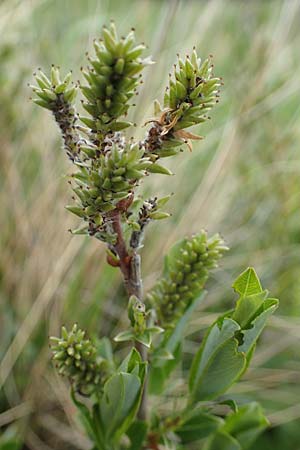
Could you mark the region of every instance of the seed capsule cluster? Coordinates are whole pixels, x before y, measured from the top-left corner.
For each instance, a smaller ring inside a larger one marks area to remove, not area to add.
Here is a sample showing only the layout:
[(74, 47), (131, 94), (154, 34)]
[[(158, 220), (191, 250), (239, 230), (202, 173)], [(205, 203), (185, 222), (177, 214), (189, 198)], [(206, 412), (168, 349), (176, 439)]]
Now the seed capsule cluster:
[(53, 359), (57, 365), (58, 373), (69, 378), (74, 390), (79, 392), (84, 395), (91, 395), (94, 390), (100, 387), (107, 375), (106, 361), (97, 355), (96, 349), (89, 339), (85, 339), (85, 332), (79, 329), (76, 323), (69, 333), (64, 326), (62, 329), (62, 334), (61, 338), (51, 337), (51, 348), (53, 352)]
[(160, 220), (168, 218), (171, 215), (161, 209), (168, 201), (171, 197), (170, 195), (159, 199), (157, 197), (151, 198), (143, 202), (139, 210), (137, 220), (132, 223), (133, 230), (130, 241), (130, 246), (135, 249), (138, 249), (141, 245), (142, 242), (144, 229), (148, 223), (152, 220)]
[[(117, 208), (121, 201), (129, 207), (133, 198), (133, 191), (140, 179), (148, 173), (172, 174), (168, 169), (158, 164), (147, 155), (143, 144), (125, 140), (121, 130), (132, 124), (118, 119), (127, 114), (130, 99), (134, 94), (140, 79), (140, 72), (152, 60), (140, 58), (145, 46), (136, 44), (133, 30), (124, 38), (118, 38), (114, 25), (112, 22), (109, 28), (104, 27), (101, 39), (94, 42), (96, 54), (95, 59), (89, 58), (91, 66), (82, 72), (88, 83), (87, 87), (80, 84), (80, 89), (85, 98), (83, 106), (91, 117), (79, 117), (73, 104), (77, 88), (71, 81), (71, 72), (62, 81), (59, 69), (53, 66), (50, 79), (40, 70), (36, 76), (37, 86), (32, 87), (37, 97), (34, 101), (39, 105), (52, 111), (61, 130), (66, 152), (77, 168), (70, 181), (74, 194), (75, 204), (66, 206), (68, 210), (83, 219), (84, 225), (73, 231), (74, 234), (89, 234), (113, 246), (116, 241), (116, 236), (111, 226), (109, 212)], [(84, 125), (80, 124), (79, 119)]]
[(194, 299), (200, 294), (209, 275), (209, 271), (217, 266), (217, 263), (227, 249), (221, 237), (218, 234), (208, 239), (206, 231), (202, 232), (190, 238), (183, 239), (176, 250), (176, 254), (168, 256), (167, 273), (154, 287), (147, 296), (147, 300), (155, 307), (160, 325), (164, 327), (172, 326), (176, 321), (185, 311)]
[(135, 38), (133, 29), (126, 37), (119, 38), (113, 21), (108, 28), (104, 27), (102, 34), (102, 39), (94, 41), (95, 58), (88, 58), (92, 67), (82, 71), (83, 74), (88, 84), (87, 86), (81, 86), (81, 90), (86, 99), (82, 106), (93, 118), (82, 118), (83, 122), (93, 130), (100, 133), (121, 130), (131, 125), (129, 122), (118, 120), (120, 116), (126, 116), (129, 106), (129, 101), (135, 93), (136, 88), (140, 82), (139, 74), (145, 66), (152, 63), (150, 58), (143, 59), (141, 56), (146, 47), (142, 44), (137, 46), (135, 43)]
[[(184, 129), (205, 120), (205, 114), (216, 101), (219, 78), (213, 78), (211, 65), (208, 59), (202, 64), (194, 49), (191, 59), (187, 56), (185, 61), (179, 59), (178, 66), (175, 70), (175, 80), (171, 77), (164, 101), (164, 108), (155, 102), (155, 114), (160, 117), (154, 120), (145, 140), (137, 143), (125, 139), (122, 130), (132, 124), (124, 120), (127, 114), (130, 100), (136, 91), (143, 68), (152, 62), (150, 58), (141, 58), (145, 45), (136, 45), (133, 29), (126, 37), (118, 37), (114, 23), (102, 29), (102, 38), (94, 41), (95, 54), (93, 58), (88, 56), (90, 67), (81, 70), (88, 84), (75, 85), (71, 80), (71, 72), (63, 79), (58, 68), (53, 65), (50, 79), (40, 70), (35, 74), (37, 85), (32, 87), (36, 95), (34, 102), (43, 107), (51, 110), (62, 133), (65, 151), (77, 168), (70, 181), (74, 194), (74, 204), (67, 206), (68, 210), (81, 218), (85, 222), (78, 229), (71, 231), (75, 234), (87, 234), (114, 246), (117, 240), (110, 213), (115, 209), (123, 214), (122, 227), (127, 234), (126, 228), (131, 227), (134, 235), (130, 241), (136, 246), (140, 245), (144, 225), (150, 221), (166, 218), (168, 214), (160, 210), (160, 206), (145, 208), (141, 212), (148, 217), (134, 217), (131, 206), (139, 180), (149, 173), (172, 175), (171, 171), (157, 162), (160, 157), (174, 155), (179, 151), (183, 143), (190, 145), (190, 139), (200, 138)], [(89, 117), (78, 116), (74, 103), (78, 87), (83, 95), (82, 105)]]
[(177, 120), (174, 126), (174, 131), (179, 130), (205, 121), (204, 115), (213, 107), (217, 100), (218, 89), (220, 86), (220, 78), (213, 77), (211, 61), (207, 59), (202, 63), (194, 49), (190, 58), (188, 54), (185, 60), (178, 58), (178, 66), (174, 70), (175, 79), (170, 78), (169, 87), (165, 94), (164, 101), (164, 107), (176, 110), (176, 116)]
[(76, 160), (79, 154), (82, 140), (76, 128), (78, 117), (74, 107), (74, 103), (76, 96), (77, 88), (71, 81), (71, 72), (68, 73), (64, 79), (61, 79), (59, 69), (53, 66), (51, 70), (51, 75), (50, 79), (40, 70), (34, 75), (37, 82), (37, 86), (32, 86), (33, 91), (37, 97), (33, 100), (36, 104), (52, 111), (56, 121), (60, 128), (64, 143), (64, 147), (68, 156), (72, 161)]
[(175, 67), (174, 73), (174, 77), (170, 74), (169, 86), (167, 87), (164, 99), (164, 110), (157, 101), (155, 107), (155, 114), (160, 116), (153, 121), (153, 125), (149, 131), (146, 141), (146, 145), (148, 152), (159, 157), (164, 157), (176, 154), (180, 151), (180, 147), (185, 141), (187, 144), (190, 139), (201, 139), (201, 137), (183, 130), (192, 126), (206, 121), (209, 118), (205, 115), (215, 104), (218, 100), (219, 88), (221, 84), (220, 79), (213, 76), (210, 59), (207, 59), (202, 63), (194, 48), (191, 57), (187, 55), (185, 61), (178, 57), (178, 63)]
[[(139, 179), (145, 175), (145, 171), (151, 163), (148, 159), (143, 157), (144, 151), (138, 144), (134, 144), (118, 145), (112, 140), (108, 150), (99, 154), (99, 150), (96, 148), (89, 147), (89, 161), (94, 158), (91, 164), (79, 164), (79, 172), (74, 174), (75, 186), (73, 190), (77, 197), (77, 203), (66, 208), (87, 222), (87, 223), (79, 232), (89, 234), (102, 239), (107, 240), (107, 236), (102, 235), (104, 231), (109, 225), (109, 220), (105, 214), (116, 208), (120, 201), (127, 198), (137, 184)], [(81, 148), (84, 153), (86, 148)]]

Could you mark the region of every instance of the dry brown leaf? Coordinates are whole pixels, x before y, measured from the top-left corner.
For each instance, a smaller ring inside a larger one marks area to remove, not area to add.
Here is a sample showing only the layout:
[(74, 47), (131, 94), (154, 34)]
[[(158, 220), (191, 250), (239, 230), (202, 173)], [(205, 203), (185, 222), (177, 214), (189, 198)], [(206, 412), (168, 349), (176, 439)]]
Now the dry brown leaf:
[(190, 132), (183, 130), (178, 130), (173, 133), (176, 137), (184, 139), (200, 140), (203, 139), (203, 136), (200, 136)]

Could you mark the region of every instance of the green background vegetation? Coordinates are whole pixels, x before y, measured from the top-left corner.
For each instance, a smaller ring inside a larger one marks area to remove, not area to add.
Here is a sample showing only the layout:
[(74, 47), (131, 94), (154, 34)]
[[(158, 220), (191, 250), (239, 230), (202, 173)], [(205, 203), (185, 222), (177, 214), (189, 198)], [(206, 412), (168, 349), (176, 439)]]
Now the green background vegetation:
[[(199, 328), (204, 330), (218, 311), (226, 310), (236, 300), (229, 285), (248, 264), (255, 267), (264, 285), (270, 287), (272, 296), (280, 298), (280, 308), (264, 333), (250, 369), (232, 392), (237, 399), (260, 400), (273, 426), (255, 444), (255, 450), (300, 449), (299, 360), (300, 314), (300, 220), (299, 216), (300, 194), (299, 182), (300, 168), (299, 144), (300, 134), (300, 1), (252, 1), (66, 0), (3, 0), (0, 4), (0, 185), (1, 225), (0, 246), (0, 425), (0, 450), (15, 450), (19, 448), (38, 450), (90, 448), (74, 418), (74, 407), (69, 398), (67, 385), (57, 377), (49, 362), (48, 335), (57, 334), (61, 323), (69, 325), (76, 321), (91, 333), (102, 335), (116, 332), (127, 320), (123, 311), (125, 300), (119, 272), (106, 265), (104, 246), (92, 239), (71, 236), (67, 229), (76, 226), (76, 219), (63, 208), (71, 197), (63, 174), (71, 169), (60, 147), (59, 132), (49, 114), (31, 103), (28, 82), (32, 82), (32, 71), (39, 66), (47, 70), (53, 62), (66, 71), (73, 69), (75, 77), (80, 78), (80, 66), (86, 64), (85, 55), (103, 25), (113, 18), (122, 34), (134, 26), (139, 40), (146, 42), (157, 64), (145, 70), (144, 82), (129, 117), (140, 126), (153, 115), (152, 106), (154, 98), (162, 99), (169, 73), (178, 51), (183, 55), (196, 45), (199, 55), (213, 54), (216, 74), (224, 78), (221, 102), (212, 112), (212, 120), (197, 129), (206, 139), (194, 144), (194, 150), (170, 159), (166, 164), (178, 175), (168, 179), (158, 175), (142, 186), (147, 193), (175, 193), (169, 205), (173, 218), (149, 228), (143, 253), (143, 270), (145, 289), (152, 285), (161, 267), (163, 253), (181, 236), (205, 228), (210, 232), (221, 231), (231, 249), (210, 281), (210, 290), (188, 332), (185, 350), (187, 363), (198, 347)], [(14, 438), (15, 431), (24, 435), (24, 443)], [(145, 130), (137, 128), (136, 135), (142, 137)], [(183, 378), (178, 383), (178, 396), (182, 389)], [(167, 407), (176, 408), (172, 399)]]

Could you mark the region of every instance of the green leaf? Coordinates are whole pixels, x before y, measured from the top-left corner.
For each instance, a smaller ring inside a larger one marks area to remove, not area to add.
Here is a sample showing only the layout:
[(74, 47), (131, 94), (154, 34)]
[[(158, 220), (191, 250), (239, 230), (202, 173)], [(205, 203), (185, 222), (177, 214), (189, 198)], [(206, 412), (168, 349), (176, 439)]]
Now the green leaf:
[(1, 438), (0, 445), (0, 450), (20, 450), (23, 444), (22, 443), (22, 442), (16, 439), (17, 440), (10, 439), (12, 440), (3, 441), (3, 443)]
[(156, 361), (164, 362), (163, 363), (162, 367), (150, 366), (149, 380), (148, 385), (149, 393), (153, 395), (160, 395), (165, 388), (165, 384), (172, 372), (180, 362), (182, 353), (182, 346), (180, 342), (175, 349), (172, 354), (167, 352), (172, 355), (172, 358), (163, 360), (158, 356), (156, 356)]
[[(155, 349), (151, 357), (152, 362), (149, 377), (149, 391), (153, 394), (159, 395), (164, 387), (165, 382), (179, 362), (181, 353), (181, 345), (186, 327), (195, 309), (205, 296), (206, 292), (205, 291), (195, 300), (193, 302), (178, 321), (175, 328), (165, 331), (163, 338), (159, 345)], [(166, 358), (161, 358), (162, 353), (169, 356)]]
[(176, 431), (176, 433), (181, 439), (181, 443), (185, 444), (205, 438), (214, 433), (224, 424), (224, 421), (220, 418), (210, 414), (206, 413), (199, 409), (192, 412), (184, 421)]
[(118, 372), (121, 372), (132, 373), (136, 366), (139, 366), (142, 362), (142, 360), (139, 352), (134, 348), (132, 348), (130, 352), (126, 358), (125, 358), (121, 364), (118, 369)]
[(268, 420), (266, 418), (263, 413), (261, 406), (255, 402), (241, 406), (238, 411), (227, 416), (223, 430), (227, 433), (233, 436), (240, 444), (242, 449), (245, 450), (249, 448), (259, 435), (269, 424)]
[(131, 122), (121, 121), (117, 122), (114, 122), (110, 124), (110, 129), (113, 131), (119, 131), (129, 127), (133, 125)]
[(140, 378), (136, 375), (125, 373), (119, 373), (112, 376), (106, 383), (104, 387), (104, 393), (100, 403), (100, 412), (106, 439), (115, 441), (119, 439), (122, 434), (126, 431), (132, 422), (136, 408), (142, 384)]
[(255, 268), (249, 267), (240, 275), (238, 277), (234, 282), (232, 286), (234, 290), (238, 293), (243, 296), (247, 296), (257, 294), (263, 291), (258, 277), (254, 269)]
[(192, 403), (202, 400), (213, 399), (227, 390), (244, 372), (247, 368), (254, 352), (256, 342), (265, 325), (267, 318), (274, 312), (278, 305), (278, 300), (267, 298), (267, 291), (263, 291), (255, 271), (249, 268), (234, 282), (234, 287), (241, 295), (234, 310), (227, 313), (216, 322), (208, 331), (195, 357), (191, 367), (189, 385)]
[(263, 306), (263, 310), (251, 323), (251, 328), (242, 331), (243, 337), (243, 343), (239, 346), (239, 351), (243, 352), (248, 353), (256, 342), (263, 329), (268, 318), (277, 308), (279, 303), (280, 302), (276, 299), (269, 298), (264, 301)]
[(158, 208), (162, 208), (170, 199), (172, 195), (168, 195), (166, 196), (161, 198), (157, 200), (157, 204)]
[(156, 326), (152, 326), (147, 328), (147, 331), (153, 334), (153, 335), (158, 334), (160, 334), (164, 332), (165, 331), (162, 327)]
[(152, 340), (152, 334), (146, 330), (145, 330), (143, 334), (137, 335), (135, 335), (135, 340), (140, 343), (144, 345), (148, 348), (152, 347), (151, 346)]
[(218, 403), (221, 405), (225, 405), (229, 406), (230, 409), (234, 412), (235, 412), (239, 409), (238, 408), (236, 401), (235, 401), (231, 399), (227, 399)]
[(162, 220), (170, 217), (170, 214), (166, 212), (160, 211), (154, 211), (154, 212), (149, 214), (149, 217), (154, 220)]
[(114, 365), (114, 360), (112, 346), (110, 341), (107, 337), (103, 337), (103, 338), (96, 340), (95, 338), (95, 343), (97, 350), (98, 354), (103, 358), (109, 361), (109, 362), (113, 367)]
[(90, 437), (92, 441), (96, 443), (99, 450), (105, 450), (105, 448), (101, 431), (102, 428), (98, 427), (97, 431), (95, 429), (94, 418), (90, 412), (86, 405), (78, 401), (74, 392), (72, 388), (71, 393), (71, 397), (74, 403), (78, 409), (80, 413), (80, 419), (86, 431), (88, 436)]
[(85, 226), (82, 226), (74, 230), (70, 230), (72, 235), (88, 235), (88, 226), (84, 225)]
[(96, 128), (95, 127), (95, 123), (94, 120), (87, 117), (85, 117), (81, 116), (80, 119), (85, 125), (92, 129)]
[(65, 206), (66, 209), (79, 217), (83, 218), (85, 214), (82, 208), (80, 207), (75, 206), (71, 205), (69, 205)]
[(152, 340), (154, 335), (161, 333), (165, 331), (160, 327), (152, 326), (154, 327), (146, 328), (144, 332), (140, 334), (136, 334), (134, 331), (130, 330), (125, 331), (118, 334), (114, 339), (115, 342), (122, 342), (127, 341), (134, 340), (141, 343), (147, 347), (148, 348), (152, 347), (151, 346)]
[(206, 366), (203, 368), (191, 394), (193, 402), (213, 399), (217, 397), (231, 387), (231, 386), (240, 376), (243, 372), (246, 362), (245, 354), (238, 352), (238, 341), (232, 337), (216, 349), (208, 361)]
[(164, 332), (164, 329), (160, 327), (156, 326), (152, 326), (150, 327), (145, 329), (145, 331), (141, 334), (135, 334), (135, 337), (134, 337), (136, 341), (141, 343), (147, 347), (148, 348), (150, 348), (152, 343), (153, 337), (154, 336), (158, 334), (160, 334)]
[(146, 372), (147, 363), (143, 362), (139, 353), (134, 347), (118, 368), (118, 373), (113, 375), (104, 385), (104, 392), (100, 401), (100, 405), (98, 409), (98, 417), (99, 427), (102, 428), (107, 443), (117, 442), (129, 427), (135, 418), (141, 400)]
[(12, 425), (4, 431), (3, 429), (1, 436), (0, 437), (0, 450), (19, 450), (23, 447), (23, 443), (21, 438), (20, 433), (17, 428), (13, 425)]
[(268, 294), (267, 290), (248, 296), (241, 296), (237, 303), (234, 313), (232, 317), (236, 322), (238, 322), (241, 328), (246, 328), (251, 321), (255, 316), (258, 311), (262, 305)]
[(153, 163), (147, 168), (148, 172), (155, 173), (163, 174), (168, 175), (173, 175), (173, 173), (168, 169), (167, 168), (156, 163)]
[[(178, 346), (179, 343), (181, 343), (186, 327), (192, 315), (196, 308), (203, 299), (207, 291), (204, 291), (190, 306), (182, 316), (177, 323), (174, 329), (169, 330), (164, 333), (164, 338), (161, 344), (156, 348), (161, 349), (166, 349), (169, 353), (173, 354)], [(162, 367), (164, 363), (155, 361), (155, 351), (153, 357), (153, 365), (160, 367)]]
[(148, 427), (146, 422), (144, 421), (135, 421), (130, 427), (127, 432), (127, 436), (129, 437), (130, 441), (130, 445), (129, 450), (140, 450), (142, 447), (147, 434), (147, 431)]
[(167, 360), (174, 360), (174, 355), (166, 349), (164, 348), (160, 349), (155, 353), (155, 357), (158, 361), (158, 359)]
[(220, 327), (217, 321), (208, 331), (195, 357), (191, 368), (189, 381), (190, 391), (193, 391), (196, 387), (199, 379), (202, 375), (206, 368), (210, 364), (210, 360), (214, 358), (215, 354), (222, 345), (231, 338), (233, 338), (236, 332), (240, 330), (240, 326), (236, 322), (229, 318), (224, 318)]
[(94, 435), (95, 436), (94, 441), (95, 441), (97, 445), (96, 446), (97, 450), (107, 450), (107, 445), (105, 438), (105, 430), (101, 416), (99, 403), (95, 403), (93, 406), (93, 414), (92, 419), (93, 423)]
[(205, 450), (242, 450), (242, 448), (237, 440), (225, 432), (221, 431), (215, 434), (209, 441), (207, 446), (204, 446)]
[(114, 341), (117, 342), (123, 342), (133, 340), (135, 339), (135, 335), (133, 331), (129, 330), (125, 330), (127, 331), (120, 332), (117, 336), (114, 337)]

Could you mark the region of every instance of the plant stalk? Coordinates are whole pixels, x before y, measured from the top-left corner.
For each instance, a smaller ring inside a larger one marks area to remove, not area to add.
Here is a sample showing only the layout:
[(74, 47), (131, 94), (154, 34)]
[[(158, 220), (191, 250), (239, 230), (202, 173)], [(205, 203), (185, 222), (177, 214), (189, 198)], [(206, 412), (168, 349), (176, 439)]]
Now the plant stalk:
[[(112, 227), (117, 236), (117, 241), (114, 247), (115, 250), (118, 255), (120, 262), (120, 269), (122, 273), (125, 287), (129, 297), (135, 295), (141, 302), (143, 297), (143, 289), (141, 273), (141, 258), (135, 247), (133, 250), (133, 254), (129, 255), (123, 233), (121, 223), (121, 213), (117, 209), (111, 212)], [(147, 378), (146, 376), (140, 407), (138, 413), (138, 418), (141, 420), (147, 420)], [(148, 359), (147, 350), (145, 346), (139, 342), (135, 342), (135, 347), (140, 354), (143, 361), (147, 361)]]

